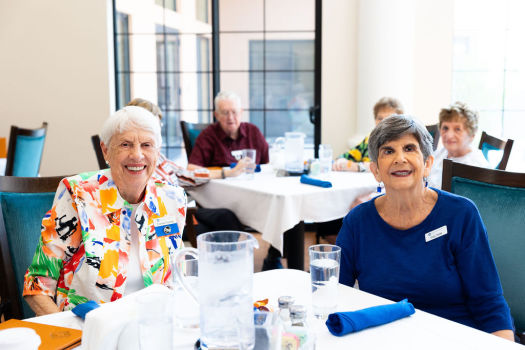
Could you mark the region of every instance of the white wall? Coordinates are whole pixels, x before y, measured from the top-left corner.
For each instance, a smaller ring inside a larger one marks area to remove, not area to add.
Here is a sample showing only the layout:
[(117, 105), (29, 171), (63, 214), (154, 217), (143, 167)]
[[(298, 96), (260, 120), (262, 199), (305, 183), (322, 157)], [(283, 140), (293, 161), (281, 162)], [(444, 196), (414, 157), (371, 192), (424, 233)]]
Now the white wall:
[(439, 110), (450, 103), (452, 74), (453, 0), (333, 0), (323, 2), (322, 125), (322, 143), (331, 143), (337, 156), (348, 149), (348, 143), (359, 142), (373, 127), (372, 109), (375, 102), (383, 96), (388, 95), (399, 98), (404, 105), (406, 112), (415, 116), (426, 124), (436, 124)]
[(112, 47), (108, 45), (108, 29), (111, 36), (112, 26), (108, 24), (108, 14), (111, 21), (110, 0), (85, 1), (79, 0), (61, 0), (45, 1), (35, 0), (11, 1), (1, 0), (0, 5), (0, 46), (2, 50), (0, 56), (0, 136), (8, 137), (11, 124), (27, 128), (38, 128), (44, 120), (48, 122), (48, 132), (40, 172), (42, 176), (73, 174), (98, 168), (90, 137), (99, 131), (104, 120), (110, 114), (113, 96), (112, 87)]

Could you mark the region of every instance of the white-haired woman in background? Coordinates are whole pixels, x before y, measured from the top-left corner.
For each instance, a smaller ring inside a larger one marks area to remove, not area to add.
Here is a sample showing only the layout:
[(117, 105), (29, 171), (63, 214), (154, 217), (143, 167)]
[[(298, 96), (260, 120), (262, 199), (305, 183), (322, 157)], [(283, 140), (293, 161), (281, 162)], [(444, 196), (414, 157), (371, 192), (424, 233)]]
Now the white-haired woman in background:
[(93, 300), (99, 303), (115, 301), (125, 295), (154, 283), (168, 284), (171, 273), (169, 259), (174, 250), (181, 247), (186, 211), (186, 197), (183, 189), (152, 178), (162, 142), (158, 119), (142, 107), (128, 106), (118, 111), (105, 122), (101, 135), (101, 146), (106, 160), (111, 168), (95, 172), (85, 173), (63, 179), (58, 188), (52, 208), (44, 217), (42, 223), (42, 233), (32, 262), (25, 275), (23, 296), (38, 316), (69, 309), (88, 300)]

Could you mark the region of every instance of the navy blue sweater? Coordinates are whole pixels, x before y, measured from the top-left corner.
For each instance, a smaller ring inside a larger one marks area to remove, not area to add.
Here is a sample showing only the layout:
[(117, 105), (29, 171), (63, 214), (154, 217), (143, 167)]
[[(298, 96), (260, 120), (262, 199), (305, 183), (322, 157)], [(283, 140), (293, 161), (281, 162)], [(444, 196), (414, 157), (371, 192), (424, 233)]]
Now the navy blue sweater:
[[(509, 307), (504, 299), (498, 275), (489, 246), (486, 231), (478, 211), (473, 202), (465, 198), (435, 189), (438, 194), (438, 199), (431, 213), (418, 225), (406, 230), (398, 230), (387, 224), (380, 216), (372, 200), (353, 209), (345, 218), (336, 243), (342, 248), (340, 282), (351, 287), (357, 278), (361, 290), (396, 301), (406, 298), (417, 308), (448, 319), (488, 332), (513, 328)], [(432, 239), (425, 238), (425, 234), (437, 229), (444, 233), (444, 225), (447, 233)]]

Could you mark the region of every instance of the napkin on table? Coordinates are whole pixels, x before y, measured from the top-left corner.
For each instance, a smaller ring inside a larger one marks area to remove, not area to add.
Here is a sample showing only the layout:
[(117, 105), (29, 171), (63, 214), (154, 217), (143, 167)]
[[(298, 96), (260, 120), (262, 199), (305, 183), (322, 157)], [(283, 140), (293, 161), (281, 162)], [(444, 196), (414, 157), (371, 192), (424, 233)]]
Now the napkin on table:
[(91, 311), (99, 307), (100, 305), (94, 301), (92, 300), (87, 301), (87, 302), (80, 304), (76, 306), (71, 310), (76, 316), (80, 317), (84, 320), (85, 320), (86, 314)]
[(394, 304), (382, 305), (368, 308), (351, 312), (339, 312), (330, 314), (326, 322), (327, 327), (332, 334), (337, 336), (341, 336), (367, 328), (384, 324), (412, 315), (415, 311), (414, 306), (405, 299)]
[(330, 188), (332, 187), (332, 183), (330, 181), (326, 181), (318, 179), (316, 179), (307, 175), (303, 174), (300, 178), (300, 182), (304, 184), (312, 185), (321, 187), (326, 188)]

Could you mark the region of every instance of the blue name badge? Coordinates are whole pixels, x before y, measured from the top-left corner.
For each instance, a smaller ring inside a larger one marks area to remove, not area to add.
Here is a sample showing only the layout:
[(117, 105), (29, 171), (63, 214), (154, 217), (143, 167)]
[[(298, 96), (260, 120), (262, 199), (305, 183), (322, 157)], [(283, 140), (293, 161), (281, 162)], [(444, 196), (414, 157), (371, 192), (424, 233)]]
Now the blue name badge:
[(155, 232), (158, 237), (169, 236), (179, 233), (179, 229), (175, 217), (166, 216), (168, 217), (158, 218), (153, 220), (154, 222)]

